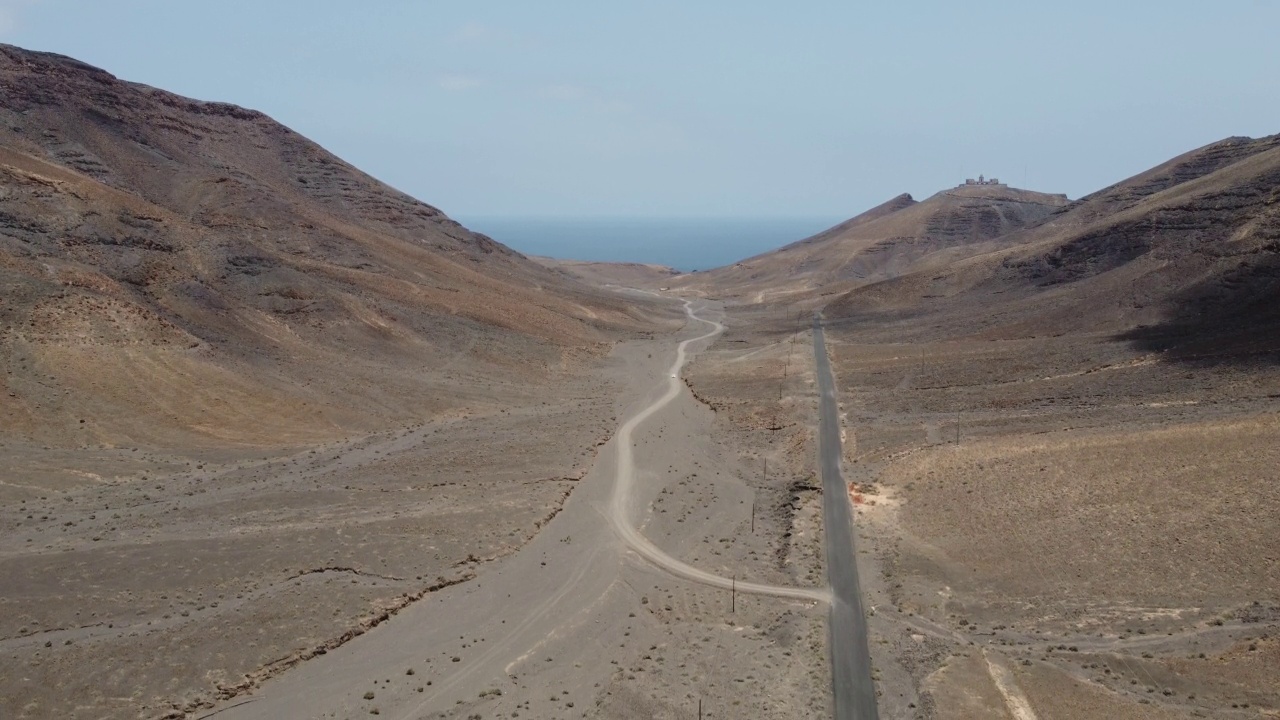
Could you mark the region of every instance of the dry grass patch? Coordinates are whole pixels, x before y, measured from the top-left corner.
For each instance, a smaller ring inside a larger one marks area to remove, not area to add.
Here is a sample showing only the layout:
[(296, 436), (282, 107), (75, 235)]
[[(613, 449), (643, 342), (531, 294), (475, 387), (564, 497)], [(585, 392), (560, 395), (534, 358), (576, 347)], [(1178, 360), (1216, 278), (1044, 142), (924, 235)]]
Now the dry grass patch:
[(940, 553), (950, 567), (948, 580), (953, 586), (1014, 603), (1064, 602), (1174, 607), (1231, 605), (1270, 596), (1280, 584), (1280, 537), (1275, 518), (1280, 515), (1280, 487), (1273, 476), (1280, 463), (1280, 417), (1268, 415), (1220, 422), (1207, 421), (1159, 429), (1104, 432), (1085, 431), (984, 441), (968, 445), (929, 448), (888, 466), (883, 480), (905, 490), (903, 518), (907, 532)]

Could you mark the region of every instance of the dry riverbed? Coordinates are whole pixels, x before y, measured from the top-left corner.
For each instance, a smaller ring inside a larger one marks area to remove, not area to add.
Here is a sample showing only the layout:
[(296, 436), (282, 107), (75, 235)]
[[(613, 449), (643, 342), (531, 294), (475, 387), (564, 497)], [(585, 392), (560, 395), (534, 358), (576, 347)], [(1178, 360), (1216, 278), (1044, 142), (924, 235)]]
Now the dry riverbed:
[[(509, 403), (320, 446), (255, 451), (207, 450), (183, 454), (148, 447), (57, 449), (6, 443), (5, 509), (0, 512), (0, 560), (6, 581), (0, 659), (4, 717), (200, 717), (217, 708), (220, 718), (301, 716), (482, 717), (686, 717), (702, 703), (704, 717), (820, 718), (829, 712), (825, 609), (818, 604), (726, 592), (670, 577), (620, 544), (606, 518), (618, 425), (660, 393), (677, 340), (700, 333), (692, 326), (674, 335), (623, 342), (592, 368)], [(754, 582), (790, 586), (822, 586), (820, 504), (810, 472), (786, 460), (806, 453), (796, 434), (747, 432), (685, 392), (635, 431), (636, 526), (663, 551), (700, 569)]]

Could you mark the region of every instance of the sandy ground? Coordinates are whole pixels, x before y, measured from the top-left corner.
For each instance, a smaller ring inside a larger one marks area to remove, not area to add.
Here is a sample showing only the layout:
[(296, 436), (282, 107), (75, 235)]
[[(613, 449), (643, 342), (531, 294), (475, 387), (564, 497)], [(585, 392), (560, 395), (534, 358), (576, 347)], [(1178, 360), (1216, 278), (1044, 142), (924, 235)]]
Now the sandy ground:
[[(882, 504), (865, 510), (867, 524), (895, 540), (883, 550), (886, 605), (909, 618), (925, 618), (1007, 658), (1037, 717), (1257, 717), (1280, 711), (1280, 670), (1268, 666), (1268, 644), (1280, 628), (1280, 539), (1275, 520), (1280, 501), (1274, 482), (1280, 426), (1273, 401), (1275, 375), (1240, 367), (1187, 368), (1161, 362), (1103, 338), (1069, 341), (952, 343), (910, 348), (846, 344), (839, 353), (852, 396), (850, 423), (863, 429), (857, 462), (876, 483)], [(939, 703), (938, 717), (950, 717), (949, 707)]]
[[(616, 428), (667, 391), (676, 342), (707, 331), (693, 323), (678, 335), (620, 343), (597, 372), (548, 391), (526, 406), (461, 416), (357, 439), (256, 457), (184, 457), (128, 447), (54, 454), (41, 448), (7, 447), (14, 474), (0, 490), (13, 496), (3, 516), (4, 630), (0, 651), (4, 717), (233, 717), (688, 717), (702, 703), (704, 717), (822, 717), (829, 713), (824, 605), (734, 592), (673, 577), (625, 547), (608, 521), (617, 455)], [(634, 430), (633, 522), (648, 540), (675, 559), (722, 577), (774, 586), (822, 588), (820, 501), (804, 471), (792, 472), (780, 459), (796, 452), (778, 433), (763, 441), (741, 431), (685, 390)]]
[[(1, 715), (8, 717), (153, 717), (174, 709), (192, 709), (340, 644), (438, 587), (471, 579), (485, 562), (521, 547), (553, 515), (593, 457), (594, 444), (607, 438), (613, 415), (606, 384), (596, 380), (562, 388), (560, 398), (479, 417), (459, 417), (283, 454), (183, 457), (130, 448), (76, 452), (7, 446), (0, 558), (5, 583), (0, 618)], [(517, 468), (498, 462), (515, 454), (523, 459)], [(556, 428), (559, 441), (548, 442), (543, 429)]]
[[(300, 666), (218, 716), (232, 718), (364, 716), (373, 712), (392, 717), (687, 717), (702, 702), (705, 717), (821, 717), (827, 709), (822, 607), (815, 603), (738, 595), (674, 578), (626, 549), (607, 518), (613, 488), (616, 441), (610, 440), (560, 512), (525, 548), (485, 568), (474, 581), (443, 590), (341, 649)], [(705, 570), (766, 583), (793, 584), (795, 579), (772, 558), (763, 528), (750, 532), (752, 490), (742, 477), (750, 470), (715, 440), (714, 414), (683, 392), (635, 430), (635, 461), (639, 470), (632, 504), (641, 531), (665, 552)], [(617, 413), (621, 420), (650, 405), (665, 390), (673, 343), (621, 344), (614, 356), (620, 376), (630, 380)]]
[[(693, 322), (678, 334), (619, 343), (599, 369), (529, 404), (266, 457), (178, 457), (127, 447), (56, 457), (41, 448), (6, 447), (23, 476), (6, 475), (2, 564), (19, 592), (6, 593), (2, 652), (6, 717), (206, 716), (215, 700), (218, 717), (691, 717), (702, 703), (704, 717), (821, 717), (829, 714), (825, 608), (814, 603), (733, 593), (672, 576), (628, 548), (610, 524), (620, 427), (667, 393), (676, 343), (707, 331)], [(847, 471), (858, 516), (858, 540), (881, 715), (887, 718), (1251, 718), (1275, 716), (1280, 645), (1274, 474), (1279, 431), (1273, 375), (1239, 367), (1175, 368), (1106, 339), (896, 344), (834, 331), (828, 335), (841, 394)], [(634, 428), (633, 523), (663, 554), (715, 575), (782, 587), (822, 586), (821, 500), (815, 475), (812, 341), (802, 318), (734, 307), (721, 337), (693, 344), (685, 391)]]
[[(1280, 533), (1275, 479), (1280, 422), (1276, 413), (1277, 374), (1262, 366), (1189, 367), (1167, 363), (1105, 336), (969, 342), (886, 343), (890, 329), (829, 331), (845, 422), (846, 468), (856, 506), (882, 718), (1273, 717), (1280, 709), (1280, 667), (1274, 659), (1280, 633)], [(795, 319), (764, 307), (731, 307), (728, 334), (689, 372), (692, 387), (744, 432), (795, 434), (800, 468), (807, 453), (798, 366), (788, 343), (799, 328)]]

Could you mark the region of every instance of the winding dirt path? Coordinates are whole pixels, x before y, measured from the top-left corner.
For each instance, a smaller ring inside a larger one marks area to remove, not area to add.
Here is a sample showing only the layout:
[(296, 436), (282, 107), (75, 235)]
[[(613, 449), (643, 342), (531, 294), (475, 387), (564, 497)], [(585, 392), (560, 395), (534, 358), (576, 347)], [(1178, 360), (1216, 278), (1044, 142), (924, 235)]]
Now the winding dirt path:
[(683, 388), (679, 373), (687, 360), (688, 348), (691, 344), (712, 338), (723, 332), (725, 328), (721, 323), (699, 317), (694, 311), (692, 301), (686, 300), (683, 307), (690, 320), (705, 323), (712, 327), (706, 334), (685, 340), (678, 345), (676, 357), (669, 373), (667, 391), (652, 404), (635, 415), (623, 424), (617, 433), (618, 451), (616, 457), (615, 481), (609, 515), (610, 522), (618, 536), (635, 552), (656, 566), (676, 577), (714, 587), (758, 595), (829, 603), (831, 595), (827, 588), (814, 588), (775, 586), (726, 578), (691, 566), (665, 553), (640, 533), (631, 520), (632, 489), (636, 473), (632, 436), (637, 427), (676, 398)]

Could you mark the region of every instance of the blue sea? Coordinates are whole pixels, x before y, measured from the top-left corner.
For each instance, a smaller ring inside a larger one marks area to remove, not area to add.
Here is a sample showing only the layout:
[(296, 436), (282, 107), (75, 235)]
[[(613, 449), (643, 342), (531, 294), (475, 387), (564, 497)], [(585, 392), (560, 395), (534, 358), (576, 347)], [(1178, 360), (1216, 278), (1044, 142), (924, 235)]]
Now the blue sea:
[(483, 233), (524, 254), (579, 260), (652, 263), (670, 266), (682, 271), (705, 270), (729, 264), (807, 237), (826, 229), (845, 219), (838, 217), (812, 218), (582, 218), (454, 217), (470, 229)]

